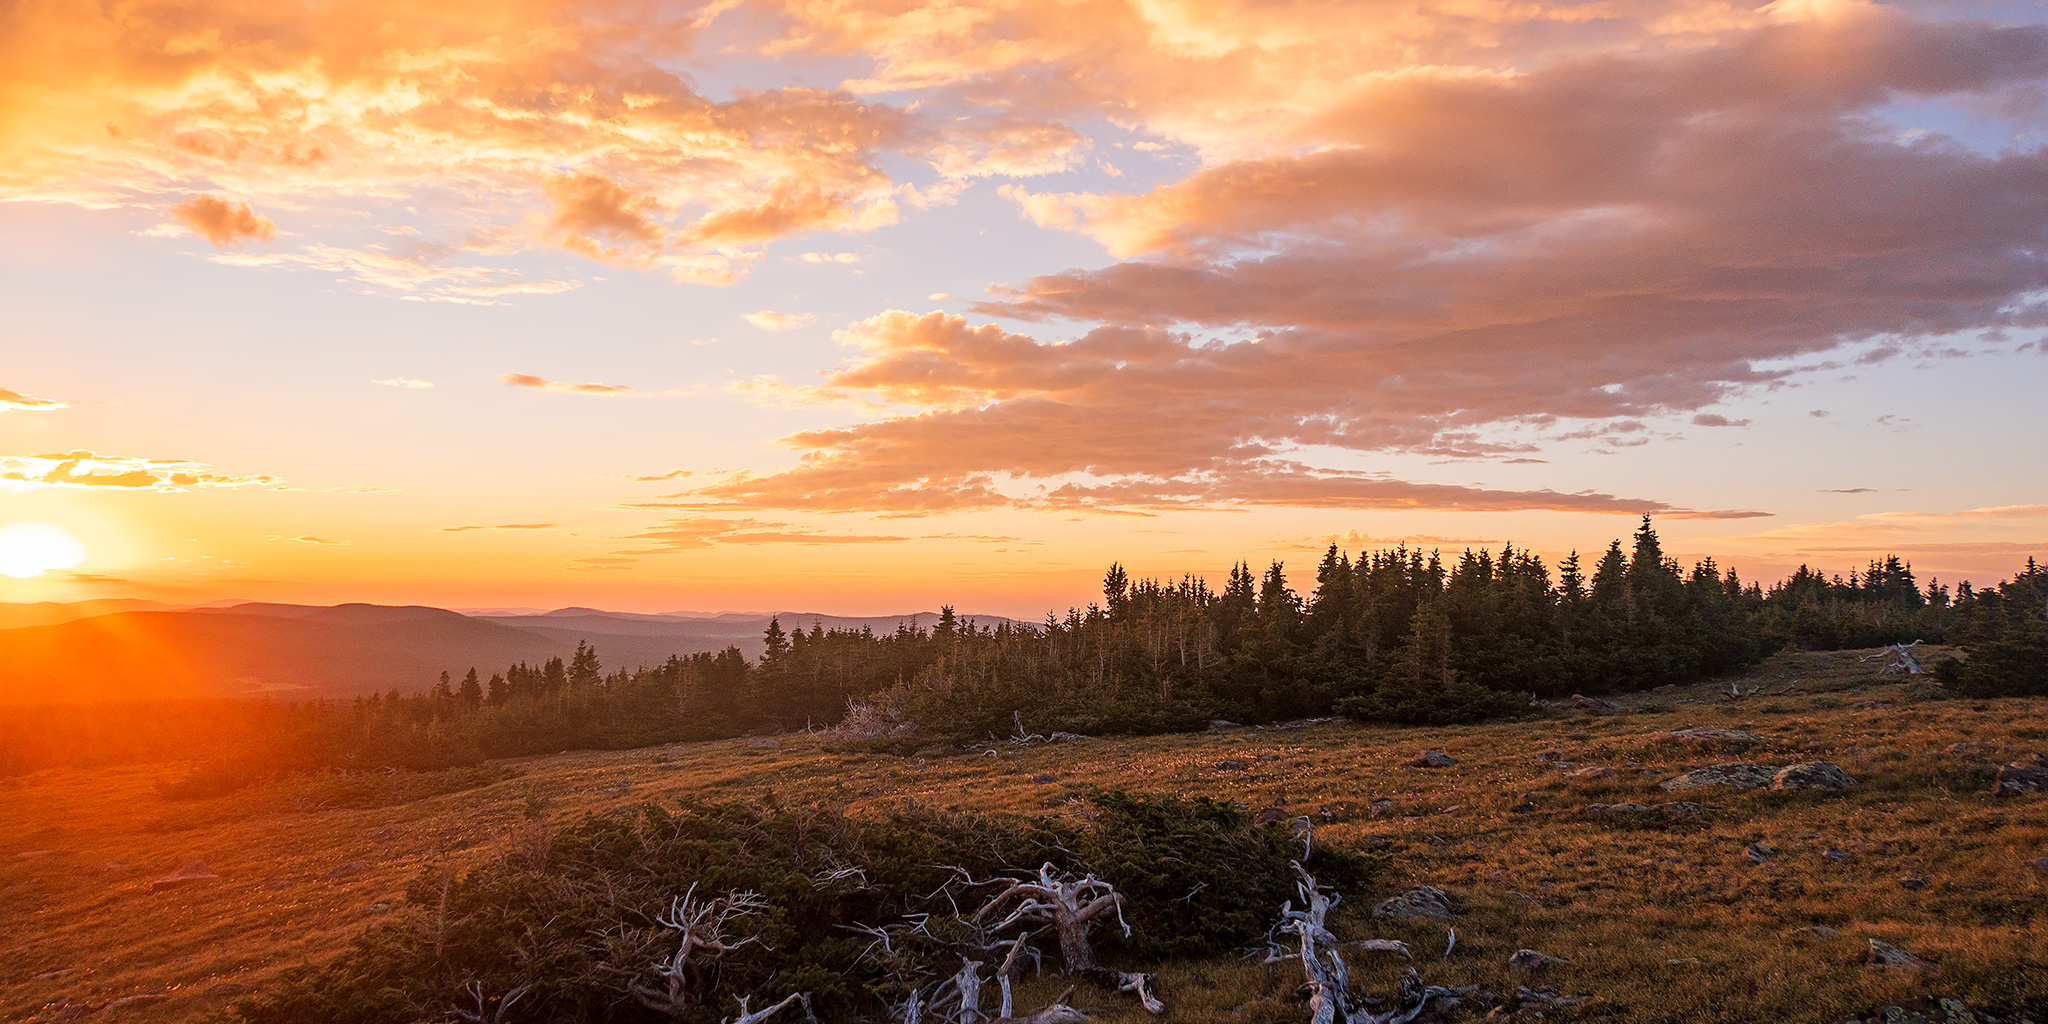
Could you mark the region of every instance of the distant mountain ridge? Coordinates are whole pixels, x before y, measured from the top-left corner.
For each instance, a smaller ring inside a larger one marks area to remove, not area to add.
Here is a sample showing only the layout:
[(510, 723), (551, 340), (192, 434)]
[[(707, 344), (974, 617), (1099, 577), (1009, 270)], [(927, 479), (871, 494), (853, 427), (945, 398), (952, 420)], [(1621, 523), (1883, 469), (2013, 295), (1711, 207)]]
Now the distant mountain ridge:
[[(103, 601), (74, 604), (0, 605), (0, 705), (94, 700), (274, 694), (286, 698), (345, 697), (394, 689), (407, 693), (428, 688), (444, 670), (459, 676), (472, 666), (486, 676), (514, 662), (536, 663), (571, 655), (579, 641), (593, 645), (607, 669), (660, 663), (671, 656), (736, 647), (750, 659), (759, 658), (768, 621), (777, 619), (785, 630), (862, 629), (893, 633), (901, 625), (928, 630), (940, 619), (934, 611), (862, 618), (809, 612), (737, 613), (698, 616), (613, 612), (575, 606), (530, 614), (468, 614), (436, 607), (352, 603), (328, 606), (257, 602), (178, 608), (147, 602)], [(998, 616), (959, 615), (989, 625), (1011, 620)]]

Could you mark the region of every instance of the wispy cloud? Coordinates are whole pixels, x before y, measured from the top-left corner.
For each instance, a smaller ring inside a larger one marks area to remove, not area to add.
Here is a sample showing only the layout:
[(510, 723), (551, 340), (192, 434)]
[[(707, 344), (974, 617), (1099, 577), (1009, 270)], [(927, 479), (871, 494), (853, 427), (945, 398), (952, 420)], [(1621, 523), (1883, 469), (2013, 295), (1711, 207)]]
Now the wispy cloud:
[(627, 385), (612, 385), (597, 383), (571, 383), (556, 381), (530, 374), (506, 373), (498, 378), (501, 383), (512, 386), (579, 394), (594, 394), (598, 395), (622, 393), (633, 389)]
[(435, 386), (433, 382), (424, 379), (397, 377), (371, 381), (375, 384), (404, 389), (429, 389)]
[(550, 523), (515, 523), (513, 524), (479, 525), (468, 525), (455, 527), (441, 528), (441, 532), (464, 532), (484, 530), (507, 530), (524, 531), (556, 529), (558, 524)]
[(790, 314), (766, 310), (743, 314), (741, 318), (761, 330), (778, 332), (798, 329), (809, 323), (814, 318), (809, 314)]
[(0, 388), (0, 412), (19, 411), (52, 411), (69, 407), (66, 403), (54, 400), (38, 398), (4, 388)]
[(283, 481), (270, 475), (236, 476), (214, 472), (207, 464), (183, 460), (138, 458), (99, 454), (85, 449), (66, 452), (0, 457), (0, 487), (28, 488), (51, 487), (176, 491), (198, 488), (229, 488), (249, 486), (280, 486)]

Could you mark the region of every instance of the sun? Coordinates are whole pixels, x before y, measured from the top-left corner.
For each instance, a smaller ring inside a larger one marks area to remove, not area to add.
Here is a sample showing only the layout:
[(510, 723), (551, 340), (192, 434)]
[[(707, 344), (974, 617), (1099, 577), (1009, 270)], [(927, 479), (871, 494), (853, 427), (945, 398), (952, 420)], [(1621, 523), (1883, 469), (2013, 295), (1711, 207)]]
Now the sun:
[(83, 562), (87, 555), (86, 549), (78, 540), (62, 529), (39, 522), (20, 522), (0, 528), (0, 575), (23, 579), (39, 576), (51, 570), (70, 568)]

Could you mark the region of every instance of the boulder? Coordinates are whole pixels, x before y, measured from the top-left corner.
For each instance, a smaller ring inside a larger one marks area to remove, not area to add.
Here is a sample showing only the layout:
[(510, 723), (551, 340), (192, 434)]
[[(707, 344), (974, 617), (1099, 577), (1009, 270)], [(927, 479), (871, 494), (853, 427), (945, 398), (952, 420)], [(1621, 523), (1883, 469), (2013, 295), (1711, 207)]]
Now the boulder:
[(2000, 769), (1996, 776), (1992, 788), (1992, 794), (1997, 797), (2011, 797), (2041, 792), (2048, 787), (2048, 770), (2039, 765), (2023, 761), (2015, 761)]
[(1612, 768), (1601, 766), (1586, 766), (1574, 770), (1568, 773), (1569, 777), (1584, 778), (1606, 778), (1617, 774)]
[(1925, 889), (1931, 882), (1931, 878), (1924, 875), (1907, 875), (1899, 878), (1898, 883), (1901, 887), (1909, 891), (1919, 891)]
[(1693, 802), (1673, 802), (1653, 805), (1646, 805), (1634, 803), (1604, 804), (1597, 803), (1588, 805), (1582, 813), (1591, 817), (1619, 820), (1677, 819), (1690, 820), (1704, 816), (1710, 809)]
[(1438, 750), (1423, 750), (1412, 763), (1415, 767), (1432, 768), (1440, 768), (1453, 766), (1459, 762)]
[(1803, 789), (1838, 791), (1849, 789), (1857, 784), (1856, 780), (1834, 764), (1822, 762), (1809, 762), (1790, 765), (1776, 772), (1769, 781), (1769, 789), (1781, 791)]
[(1937, 965), (1907, 952), (1897, 947), (1873, 938), (1868, 940), (1869, 948), (1866, 958), (1866, 963), (1883, 968), (1931, 972), (1937, 970)]
[(1761, 843), (1751, 843), (1744, 848), (1744, 854), (1752, 861), (1759, 864), (1765, 863), (1773, 859), (1777, 851), (1774, 847)]
[(1218, 763), (1217, 769), (1221, 771), (1226, 771), (1241, 770), (1245, 768), (1243, 761), (1232, 759), (1227, 759)]
[(1761, 736), (1741, 730), (1707, 727), (1696, 727), (1676, 731), (1655, 733), (1649, 738), (1660, 741), (1693, 744), (1720, 744), (1744, 746), (1762, 742)]
[(1574, 706), (1597, 714), (1608, 715), (1619, 714), (1626, 710), (1625, 706), (1616, 701), (1589, 697), (1574, 693), (1570, 699)]
[(1269, 823), (1286, 822), (1292, 817), (1283, 806), (1275, 805), (1260, 811), (1254, 819), (1254, 825), (1264, 825)]
[(1372, 909), (1373, 916), (1406, 920), (1451, 920), (1454, 913), (1447, 893), (1435, 886), (1420, 886), (1380, 902)]
[(351, 862), (338, 865), (325, 874), (325, 880), (340, 880), (358, 875), (368, 870), (368, 865), (363, 862)]
[(188, 862), (178, 870), (152, 881), (150, 887), (154, 891), (207, 880), (218, 879), (218, 875), (210, 870), (203, 860), (195, 859)]
[(1660, 788), (1673, 792), (1713, 786), (1727, 786), (1745, 788), (1763, 788), (1771, 785), (1778, 772), (1777, 768), (1746, 762), (1733, 762), (1692, 770), (1680, 776), (1660, 783)]
[(1508, 970), (1513, 971), (1538, 971), (1569, 964), (1569, 960), (1548, 955), (1532, 949), (1523, 948), (1517, 951), (1508, 959)]

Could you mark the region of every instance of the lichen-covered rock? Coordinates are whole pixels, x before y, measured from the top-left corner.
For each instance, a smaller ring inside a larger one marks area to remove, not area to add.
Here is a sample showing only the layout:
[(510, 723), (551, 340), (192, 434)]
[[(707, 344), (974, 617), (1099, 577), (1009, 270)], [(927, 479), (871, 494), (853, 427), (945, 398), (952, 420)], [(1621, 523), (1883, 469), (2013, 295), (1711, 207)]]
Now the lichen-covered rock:
[(1454, 912), (1447, 893), (1435, 886), (1420, 886), (1385, 900), (1376, 905), (1371, 913), (1376, 917), (1410, 920), (1421, 919), (1448, 921), (1452, 919)]
[(1524, 948), (1511, 955), (1508, 961), (1509, 971), (1539, 971), (1553, 967), (1567, 965), (1570, 961), (1566, 959), (1553, 956), (1531, 949)]
[(2009, 797), (2038, 793), (2048, 789), (2048, 770), (2037, 764), (2021, 761), (2016, 761), (2007, 765), (1998, 772), (1991, 789), (1994, 796)]
[(1753, 843), (1745, 846), (1744, 853), (1751, 861), (1761, 864), (1770, 861), (1777, 852), (1775, 848), (1763, 843)]
[(1869, 948), (1866, 958), (1868, 964), (1885, 968), (1929, 972), (1937, 970), (1937, 965), (1875, 938), (1868, 940)]
[(1610, 715), (1622, 713), (1626, 710), (1625, 706), (1616, 701), (1589, 697), (1576, 693), (1571, 695), (1571, 702), (1578, 708), (1602, 715)]
[(1660, 783), (1660, 788), (1674, 792), (1714, 786), (1726, 786), (1744, 788), (1763, 788), (1771, 785), (1779, 770), (1775, 767), (1746, 762), (1735, 762), (1715, 765), (1690, 771), (1678, 777)]
[(1690, 820), (1704, 816), (1710, 809), (1700, 804), (1688, 801), (1650, 805), (1631, 803), (1609, 804), (1589, 804), (1582, 813), (1591, 817), (1623, 820), (1674, 819)]
[(1777, 790), (1813, 789), (1831, 791), (1841, 791), (1854, 787), (1858, 782), (1837, 765), (1823, 762), (1810, 762), (1790, 765), (1776, 772), (1769, 781), (1769, 789)]
[(1741, 730), (1707, 727), (1696, 727), (1686, 729), (1652, 734), (1650, 738), (1658, 741), (1694, 744), (1720, 744), (1744, 746), (1762, 742), (1761, 736)]
[(1459, 762), (1438, 750), (1423, 750), (1412, 764), (1417, 767), (1434, 768), (1440, 768), (1453, 766)]

